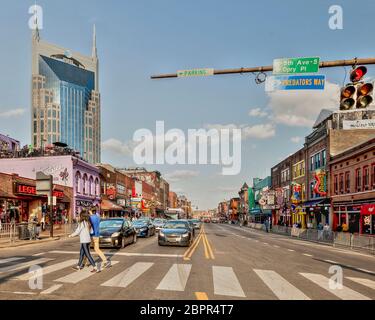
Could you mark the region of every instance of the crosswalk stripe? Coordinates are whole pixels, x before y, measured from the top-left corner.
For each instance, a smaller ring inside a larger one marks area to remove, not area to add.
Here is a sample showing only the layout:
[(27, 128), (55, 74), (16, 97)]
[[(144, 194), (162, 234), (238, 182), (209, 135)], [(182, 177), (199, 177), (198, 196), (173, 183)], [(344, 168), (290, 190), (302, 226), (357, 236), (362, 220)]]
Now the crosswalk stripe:
[[(75, 271), (69, 274), (68, 275), (55, 280), (53, 281), (58, 282), (67, 283), (76, 284), (81, 281), (86, 279), (95, 274), (90, 271), (93, 269), (89, 268), (84, 268), (84, 269), (77, 271)], [(118, 263), (118, 261), (111, 261), (112, 265), (114, 265)]]
[(299, 273), (303, 276), (334, 295), (343, 300), (369, 300), (371, 299), (349, 288), (344, 286), (340, 290), (339, 288), (335, 289), (329, 287), (329, 279), (323, 275), (310, 273)]
[(192, 266), (191, 264), (173, 264), (173, 265), (169, 270), (157, 287), (157, 290), (181, 291), (184, 291)]
[(11, 258), (1, 259), (0, 262), (0, 264), (5, 264), (11, 262), (21, 260), (26, 258), (22, 257), (13, 257)]
[(350, 277), (345, 277), (345, 278), (358, 283), (362, 285), (366, 286), (374, 290), (375, 290), (375, 281), (368, 279), (364, 278)]
[(120, 287), (124, 288), (131, 284), (134, 281), (145, 272), (154, 265), (154, 263), (144, 262), (146, 263), (140, 262), (138, 262), (133, 265), (111, 279), (101, 285), (101, 286), (114, 287)]
[[(73, 260), (68, 260), (60, 263), (54, 264), (50, 266), (44, 267), (42, 268), (42, 272), (43, 276), (51, 273), (57, 271), (64, 269), (68, 267), (72, 266), (77, 263), (77, 260), (75, 259), (71, 259)], [(28, 272), (16, 277), (15, 278), (15, 279), (20, 280), (28, 280), (33, 277), (33, 273), (32, 272), (30, 273)]]
[(13, 265), (1, 268), (0, 269), (0, 273), (4, 273), (10, 271), (15, 271), (26, 268), (31, 266), (41, 264), (52, 260), (54, 259), (42, 258), (41, 259), (37, 259), (35, 260), (22, 263), (20, 263)]
[(40, 293), (40, 294), (44, 295), (42, 294), (50, 294), (56, 291), (62, 287), (64, 285), (60, 284), (56, 284), (45, 290)]
[(309, 300), (311, 299), (301, 291), (291, 284), (281, 276), (274, 271), (270, 270), (262, 270), (254, 269), (254, 271), (271, 290), (280, 300)]
[(214, 291), (215, 295), (219, 295), (239, 297), (246, 297), (237, 278), (234, 272), (232, 267), (227, 267), (213, 266), (212, 269), (213, 273)]

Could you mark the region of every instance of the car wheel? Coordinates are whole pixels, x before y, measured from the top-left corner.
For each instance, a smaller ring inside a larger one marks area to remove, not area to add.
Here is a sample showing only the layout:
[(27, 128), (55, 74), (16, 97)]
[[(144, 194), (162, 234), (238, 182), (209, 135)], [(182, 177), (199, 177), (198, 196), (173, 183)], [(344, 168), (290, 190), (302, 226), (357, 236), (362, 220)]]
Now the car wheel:
[(131, 243), (135, 244), (137, 241), (137, 236), (135, 233), (133, 237), (133, 242)]

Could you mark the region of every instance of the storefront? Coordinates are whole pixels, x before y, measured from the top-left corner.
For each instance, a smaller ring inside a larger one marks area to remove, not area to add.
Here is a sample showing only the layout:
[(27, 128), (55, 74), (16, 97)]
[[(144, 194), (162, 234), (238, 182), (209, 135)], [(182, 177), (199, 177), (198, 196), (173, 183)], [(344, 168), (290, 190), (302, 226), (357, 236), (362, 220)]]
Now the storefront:
[(311, 228), (316, 229), (320, 222), (323, 226), (330, 223), (329, 219), (330, 203), (330, 198), (325, 198), (317, 200), (313, 200), (305, 202), (302, 207), (305, 214), (305, 220), (306, 226)]
[(375, 203), (370, 203), (372, 204), (364, 204), (361, 206), (360, 217), (360, 231), (362, 234), (375, 235)]
[(354, 233), (360, 233), (361, 225), (360, 227), (361, 213), (361, 204), (345, 203), (333, 203), (333, 213), (332, 230), (337, 231), (339, 226), (347, 225), (350, 231)]
[(100, 206), (100, 210), (102, 217), (109, 218), (116, 217), (120, 217), (124, 216), (125, 211), (123, 207), (120, 206), (109, 200), (103, 199), (101, 202)]

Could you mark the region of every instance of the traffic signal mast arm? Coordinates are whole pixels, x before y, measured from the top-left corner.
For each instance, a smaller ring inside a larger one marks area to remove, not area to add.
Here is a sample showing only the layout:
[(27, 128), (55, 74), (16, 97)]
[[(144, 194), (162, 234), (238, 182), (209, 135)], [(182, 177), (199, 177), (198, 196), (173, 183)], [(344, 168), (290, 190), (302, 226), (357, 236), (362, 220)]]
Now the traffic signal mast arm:
[[(366, 65), (375, 64), (375, 58), (366, 58), (360, 59), (354, 58), (356, 59), (345, 60), (323, 61), (319, 64), (320, 68), (327, 68), (334, 67), (347, 66)], [(214, 70), (214, 75), (233, 74), (251, 73), (262, 72), (268, 72), (273, 71), (273, 66), (258, 66), (260, 67), (246, 68), (229, 69), (219, 70)], [(155, 75), (151, 76), (151, 79), (175, 78), (178, 77), (177, 73), (172, 74), (167, 74)]]

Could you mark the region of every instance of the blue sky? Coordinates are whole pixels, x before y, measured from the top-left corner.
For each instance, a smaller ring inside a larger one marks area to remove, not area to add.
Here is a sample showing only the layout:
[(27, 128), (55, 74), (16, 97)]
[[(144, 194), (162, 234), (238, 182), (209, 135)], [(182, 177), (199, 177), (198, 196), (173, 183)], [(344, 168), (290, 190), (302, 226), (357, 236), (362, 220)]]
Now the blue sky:
[[(252, 75), (230, 75), (200, 78), (151, 81), (150, 75), (198, 67), (227, 68), (271, 65), (273, 59), (283, 57), (320, 56), (322, 60), (344, 59), (374, 56), (375, 42), (371, 41), (374, 28), (375, 1), (361, 1), (362, 12), (356, 12), (359, 4), (355, 1), (324, 0), (308, 1), (249, 1), (194, 0), (190, 1), (166, 0), (109, 1), (87, 0), (41, 1), (37, 2), (44, 10), (44, 29), (40, 32), (43, 39), (86, 54), (91, 54), (92, 26), (96, 23), (100, 64), (100, 82), (102, 97), (102, 120), (104, 149), (101, 161), (122, 167), (134, 165), (126, 147), (138, 128), (148, 128), (155, 132), (155, 120), (165, 120), (166, 129), (179, 128), (183, 130), (231, 124), (248, 127), (252, 135), (242, 140), (242, 172), (236, 176), (220, 176), (221, 166), (153, 166), (147, 168), (159, 170), (171, 179), (171, 189), (184, 193), (200, 208), (215, 208), (218, 202), (236, 195), (244, 181), (250, 183), (253, 177), (269, 175), (270, 167), (302, 146), (302, 138), (311, 131), (311, 123), (323, 107), (336, 107), (338, 85), (342, 85), (345, 75), (345, 68), (321, 69), (329, 82), (324, 92), (311, 94), (305, 92), (269, 95), (264, 92), (264, 85), (256, 85)], [(33, 1), (18, 1), (3, 0), (0, 21), (0, 42), (2, 46), (0, 64), (0, 132), (11, 135), (26, 144), (30, 141), (30, 122), (31, 32), (28, 27), (28, 10)], [(331, 30), (328, 26), (328, 7), (340, 4), (344, 11), (344, 30)], [(369, 77), (374, 77), (375, 67), (369, 67)], [(113, 151), (118, 146), (122, 146), (123, 153)], [(269, 135), (264, 138), (264, 132), (270, 125)]]

